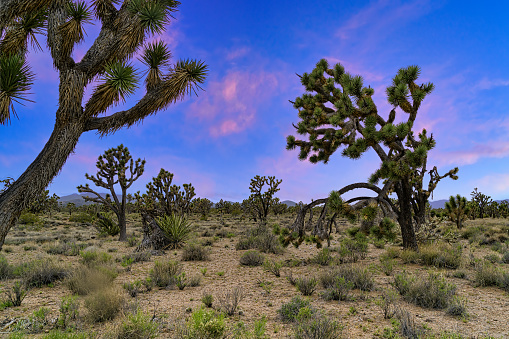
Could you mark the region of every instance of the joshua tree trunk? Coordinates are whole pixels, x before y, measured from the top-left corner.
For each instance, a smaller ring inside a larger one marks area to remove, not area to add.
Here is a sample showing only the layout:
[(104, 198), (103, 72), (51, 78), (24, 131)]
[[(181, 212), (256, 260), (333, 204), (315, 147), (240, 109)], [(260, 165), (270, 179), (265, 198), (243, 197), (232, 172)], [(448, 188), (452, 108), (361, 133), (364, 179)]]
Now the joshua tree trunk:
[(414, 227), (413, 226), (412, 209), (411, 201), (412, 197), (412, 189), (410, 185), (403, 180), (396, 183), (395, 187), (398, 198), (399, 205), (398, 222), (400, 226), (404, 248), (418, 249), (415, 233)]
[(45, 146), (38, 156), (19, 178), (4, 192), (0, 196), (0, 250), (3, 245), (6, 236), (9, 230), (14, 224), (23, 210), (29, 206), (34, 200), (48, 185), (61, 169), (68, 157), (74, 149), (84, 129), (84, 123), (73, 121), (63, 125), (56, 124), (54, 130)]

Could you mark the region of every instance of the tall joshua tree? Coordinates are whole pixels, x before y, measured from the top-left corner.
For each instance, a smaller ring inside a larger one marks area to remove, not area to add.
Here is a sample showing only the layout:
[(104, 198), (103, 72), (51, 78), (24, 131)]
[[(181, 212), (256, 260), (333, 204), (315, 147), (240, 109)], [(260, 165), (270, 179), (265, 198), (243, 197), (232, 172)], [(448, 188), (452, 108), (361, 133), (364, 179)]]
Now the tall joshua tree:
[[(173, 12), (177, 10), (180, 2), (172, 0), (94, 0), (89, 8), (84, 1), (52, 0), (2, 0), (0, 6), (0, 124), (8, 124), (11, 116), (15, 114), (12, 102), (22, 100), (35, 79), (26, 58), (29, 42), (35, 48), (43, 49), (35, 38), (35, 33), (44, 33), (47, 38), (46, 44), (53, 61), (53, 66), (59, 73), (59, 98), (54, 129), (42, 151), (15, 183), (0, 195), (0, 249), (9, 230), (21, 213), (45, 188), (62, 168), (69, 155), (73, 152), (81, 135), (88, 131), (94, 131), (103, 136), (140, 122), (146, 117), (166, 108), (197, 89), (204, 82), (208, 67), (201, 61), (180, 60), (169, 66), (170, 52), (162, 42), (145, 45), (141, 60), (149, 68), (145, 81), (145, 95), (131, 108), (103, 116), (109, 107), (121, 101), (134, 92), (138, 80), (136, 71), (128, 62), (151, 35), (160, 34), (165, 31)], [(94, 16), (101, 22), (101, 31), (90, 48), (79, 62), (74, 59), (72, 53), (75, 46), (84, 40), (86, 24), (91, 24)], [(97, 79), (99, 83), (88, 101), (84, 101), (85, 87)]]
[[(138, 159), (134, 161), (128, 149), (121, 144), (117, 147), (105, 151), (104, 155), (100, 155), (95, 165), (99, 170), (95, 177), (85, 173), (86, 179), (91, 180), (96, 186), (108, 189), (112, 193), (103, 197), (98, 193), (91, 189), (87, 183), (85, 186), (80, 185), (77, 188), (80, 193), (93, 193), (95, 197), (84, 196), (85, 201), (92, 201), (106, 206), (116, 214), (120, 231), (119, 241), (127, 241), (126, 224), (126, 215), (127, 189), (143, 174), (144, 170), (145, 160)], [(115, 184), (119, 184), (121, 191), (120, 199), (115, 191)], [(128, 170), (129, 177), (125, 174)]]
[(252, 180), (251, 178), (250, 187), (251, 194), (248, 199), (248, 200), (254, 213), (258, 219), (260, 223), (265, 224), (267, 220), (267, 216), (272, 206), (279, 202), (279, 199), (274, 197), (275, 193), (280, 190), (278, 187), (282, 180), (277, 180), (274, 175), (268, 177), (256, 175)]
[[(386, 90), (388, 101), (394, 107), (385, 118), (380, 114), (372, 98), (375, 89), (364, 87), (362, 76), (353, 76), (345, 72), (344, 67), (339, 63), (330, 69), (327, 60), (321, 59), (311, 73), (305, 73), (299, 77), (307, 92), (293, 102), (294, 108), (298, 109), (300, 121), (295, 127), (298, 134), (307, 136), (307, 140), (297, 140), (294, 135), (287, 136), (287, 149), (300, 148), (299, 160), (309, 159), (311, 163), (323, 162), (327, 163), (331, 155), (343, 146), (342, 155), (352, 159), (358, 159), (369, 149), (373, 149), (382, 162), (367, 182), (355, 183), (335, 191), (333, 200), (336, 210), (346, 210), (342, 202), (338, 203), (337, 196), (358, 188), (368, 189), (376, 193), (376, 197), (358, 197), (349, 200), (348, 212), (365, 207), (374, 202), (383, 208), (392, 210), (396, 214), (402, 234), (404, 248), (417, 248), (414, 226), (422, 224), (425, 218), (426, 203), (439, 181), (445, 177), (456, 179), (457, 167), (440, 176), (435, 166), (428, 171), (427, 162), (427, 154), (435, 145), (434, 135), (428, 135), (424, 128), (416, 138), (412, 130), (422, 101), (434, 88), (433, 83), (421, 84), (416, 83), (421, 71), (418, 66), (410, 66), (399, 70)], [(327, 203), (328, 198), (317, 200), (301, 210), (301, 212), (320, 204)], [(395, 124), (397, 108), (406, 117), (403, 122)], [(293, 228), (303, 228), (303, 218), (300, 213)], [(398, 205), (394, 204), (387, 196), (392, 192), (397, 193)], [(424, 188), (425, 174), (429, 174), (428, 186)], [(383, 188), (376, 186), (383, 179)]]
[(464, 197), (462, 197), (458, 194), (456, 197), (450, 196), (449, 201), (445, 203), (445, 208), (450, 220), (456, 224), (458, 229), (461, 229), (463, 221), (467, 219), (470, 209), (467, 203), (467, 199)]

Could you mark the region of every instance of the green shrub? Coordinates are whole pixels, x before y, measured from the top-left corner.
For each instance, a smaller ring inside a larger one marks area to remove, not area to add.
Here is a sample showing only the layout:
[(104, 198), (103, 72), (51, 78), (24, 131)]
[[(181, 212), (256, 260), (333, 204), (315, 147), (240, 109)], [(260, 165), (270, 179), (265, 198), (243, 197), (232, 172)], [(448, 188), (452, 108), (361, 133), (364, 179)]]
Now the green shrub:
[(69, 220), (70, 222), (85, 223), (91, 223), (95, 220), (94, 219), (90, 214), (82, 212), (78, 213), (74, 213), (74, 214), (70, 216)]
[(502, 256), (501, 260), (500, 261), (505, 264), (509, 264), (509, 251), (506, 251)]
[(26, 213), (22, 213), (18, 219), (18, 223), (25, 225), (33, 225), (40, 222), (41, 221), (39, 217), (36, 214), (28, 212), (24, 212)]
[(309, 339), (313, 338), (328, 339), (336, 339), (341, 337), (343, 327), (338, 322), (334, 321), (323, 315), (312, 317), (303, 317), (299, 320), (294, 329), (294, 339)]
[(176, 281), (176, 276), (182, 272), (182, 264), (178, 262), (169, 260), (171, 261), (163, 262), (155, 261), (153, 269), (150, 272), (150, 277), (153, 282), (156, 286), (163, 287), (172, 286), (170, 285), (175, 285)]
[(335, 276), (332, 281), (327, 283), (327, 286), (325, 292), (323, 292), (322, 297), (326, 300), (347, 300), (348, 295), (350, 291), (355, 285), (350, 281), (346, 281), (344, 277)]
[(112, 338), (117, 339), (145, 339), (156, 338), (158, 333), (158, 328), (157, 324), (151, 321), (151, 317), (143, 312), (143, 311), (139, 309), (134, 313), (130, 313), (115, 330)]
[(127, 263), (131, 264), (139, 262), (145, 262), (150, 260), (151, 256), (151, 252), (149, 251), (145, 251), (143, 252), (136, 252), (123, 256), (122, 261), (122, 263)]
[(7, 303), (11, 306), (20, 306), (23, 300), (26, 296), (28, 292), (28, 290), (26, 286), (26, 284), (21, 281), (16, 281), (10, 290), (8, 290), (5, 292), (7, 296)]
[(72, 321), (76, 321), (79, 315), (79, 304), (77, 296), (70, 296), (62, 298), (60, 305), (59, 312), (60, 310), (60, 315), (57, 321), (56, 325), (60, 328), (65, 329), (69, 327)]
[(378, 259), (380, 260), (381, 268), (382, 272), (386, 275), (388, 276), (392, 275), (394, 269), (395, 261), (395, 260), (383, 255)]
[(460, 317), (466, 317), (468, 316), (466, 299), (455, 296), (456, 297), (453, 297), (448, 306), (445, 312), (449, 315)]
[(500, 256), (494, 253), (493, 253), (485, 256), (484, 259), (492, 263), (498, 263), (500, 260), (501, 259)]
[(171, 216), (157, 217), (157, 223), (163, 232), (169, 243), (169, 248), (175, 249), (182, 247), (185, 242), (189, 239), (191, 232), (193, 228), (191, 224), (185, 218), (178, 215), (171, 214)]
[(367, 238), (358, 235), (364, 234), (360, 232), (356, 234), (356, 239), (345, 238), (341, 241), (340, 246), (339, 252), (340, 256), (342, 262), (356, 262), (360, 259), (364, 259), (367, 253), (368, 245)]
[(248, 250), (242, 255), (240, 259), (240, 263), (243, 265), (250, 266), (259, 266), (263, 264), (264, 260), (264, 256), (260, 253), (258, 251), (252, 250)]
[(419, 259), (423, 265), (434, 266), (440, 268), (450, 268), (455, 269), (459, 267), (461, 263), (462, 257), (462, 249), (461, 245), (453, 246), (443, 243), (441, 244), (432, 244), (420, 247), (419, 254)]
[(89, 319), (93, 322), (102, 322), (113, 319), (120, 311), (124, 301), (124, 297), (119, 291), (114, 288), (102, 288), (85, 297), (84, 305), (88, 312)]
[(348, 265), (346, 266), (340, 266), (332, 270), (326, 272), (321, 275), (320, 278), (321, 283), (324, 288), (328, 288), (332, 286), (338, 278), (344, 278), (348, 282), (352, 282), (352, 288), (359, 289), (365, 291), (370, 291), (374, 289), (374, 279), (372, 275), (367, 268), (364, 268), (360, 266), (352, 265)]
[(190, 336), (187, 338), (200, 339), (208, 339), (223, 338), (226, 332), (226, 323), (223, 314), (217, 313), (213, 310), (207, 310), (203, 308), (200, 308), (191, 314), (189, 321)]
[(442, 276), (429, 272), (428, 277), (421, 277), (410, 276), (405, 272), (404, 272), (395, 276), (394, 286), (404, 298), (406, 300), (419, 306), (427, 308), (443, 309), (449, 306), (456, 292), (456, 286), (447, 282)]
[(64, 268), (61, 264), (55, 262), (49, 258), (45, 258), (26, 263), (14, 268), (14, 275), (21, 277), (28, 288), (35, 287), (40, 287), (51, 284), (66, 277), (68, 273), (68, 269)]
[(490, 286), (498, 286), (501, 275), (501, 271), (495, 267), (495, 266), (488, 262), (484, 261), (484, 262), (477, 263), (474, 267), (474, 282), (476, 286), (483, 286), (481, 287)]
[(13, 268), (9, 264), (6, 258), (2, 255), (0, 255), (0, 280), (2, 280), (10, 278), (12, 274), (13, 270)]
[(208, 293), (204, 293), (201, 299), (201, 300), (203, 303), (207, 308), (211, 308), (213, 303), (213, 295)]
[(81, 251), (80, 253), (81, 259), (81, 263), (82, 263), (88, 266), (92, 266), (100, 264), (105, 264), (111, 261), (112, 257), (111, 255), (105, 252), (100, 252), (96, 250), (90, 250), (86, 251)]
[(269, 272), (274, 274), (276, 277), (280, 277), (280, 270), (283, 265), (283, 262), (281, 261), (277, 262), (272, 260), (268, 260), (268, 259), (264, 261), (263, 266), (265, 270)]
[(97, 290), (106, 286), (110, 286), (115, 276), (112, 272), (107, 270), (96, 267), (89, 267), (81, 265), (72, 270), (64, 282), (67, 287), (75, 294), (80, 295), (87, 295)]
[(120, 228), (118, 224), (113, 221), (114, 215), (113, 217), (113, 213), (101, 213), (101, 217), (97, 218), (96, 225), (97, 230), (98, 230), (100, 235), (104, 235), (115, 236), (119, 234), (120, 232)]
[(236, 245), (236, 250), (257, 249), (262, 252), (267, 253), (279, 254), (283, 252), (281, 245), (277, 237), (271, 231), (266, 225), (260, 225), (250, 230), (245, 236), (240, 237)]
[(130, 296), (134, 298), (137, 297), (141, 290), (142, 284), (143, 283), (139, 280), (135, 280), (137, 281), (130, 282), (126, 282), (123, 284), (123, 288), (127, 291)]
[(318, 282), (316, 278), (314, 277), (302, 277), (296, 279), (296, 284), (297, 290), (301, 292), (303, 296), (308, 296), (312, 295), (316, 288)]
[(498, 282), (499, 287), (507, 292), (509, 292), (509, 273), (507, 272), (505, 272), (501, 274), (499, 278), (499, 284)]
[(187, 261), (204, 261), (209, 260), (209, 250), (202, 246), (198, 244), (187, 244), (183, 249), (182, 256), (182, 260)]
[(290, 302), (282, 304), (281, 308), (277, 311), (283, 321), (288, 322), (292, 322), (296, 321), (298, 315), (301, 309), (306, 308), (312, 309), (309, 300), (303, 299), (299, 296), (294, 296)]
[(85, 243), (65, 242), (59, 242), (59, 243), (52, 245), (51, 245), (46, 248), (46, 252), (49, 254), (56, 255), (58, 254), (62, 255), (75, 256), (79, 255), (80, 251), (89, 246)]
[(403, 263), (407, 264), (412, 263), (410, 264), (415, 264), (419, 263), (420, 256), (419, 253), (411, 249), (406, 249), (402, 251), (401, 250), (400, 257), (401, 258)]
[(328, 266), (330, 263), (332, 259), (331, 253), (329, 248), (322, 248), (318, 253), (312, 260), (313, 262), (322, 266)]
[(88, 337), (90, 336), (85, 333), (74, 333), (62, 332), (58, 330), (52, 330), (46, 335), (41, 338), (44, 339), (85, 339), (90, 338)]

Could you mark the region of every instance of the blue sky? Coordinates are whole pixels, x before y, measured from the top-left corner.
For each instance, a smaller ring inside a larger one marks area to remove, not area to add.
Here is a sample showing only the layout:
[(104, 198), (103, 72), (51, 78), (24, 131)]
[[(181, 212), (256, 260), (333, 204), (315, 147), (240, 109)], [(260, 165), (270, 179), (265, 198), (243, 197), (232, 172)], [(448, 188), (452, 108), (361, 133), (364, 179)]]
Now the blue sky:
[[(480, 6), (477, 1), (341, 1), (323, 2), (301, 1), (184, 1), (164, 36), (155, 37), (168, 43), (176, 60), (190, 58), (204, 60), (209, 66), (209, 75), (202, 91), (145, 120), (137, 126), (100, 139), (94, 132), (83, 134), (75, 151), (49, 187), (50, 192), (64, 195), (77, 192), (76, 186), (86, 183), (85, 173), (96, 174), (95, 160), (107, 149), (123, 143), (135, 158), (141, 157), (147, 161), (145, 173), (130, 189), (144, 191), (146, 183), (163, 168), (175, 174), (174, 184), (193, 183), (198, 196), (216, 201), (222, 198), (239, 201), (249, 196), (249, 180), (256, 175), (273, 175), (283, 180), (277, 195), (283, 200), (305, 201), (324, 197), (331, 191), (353, 182), (365, 181), (380, 163), (371, 150), (359, 160), (344, 159), (338, 151), (327, 165), (302, 162), (297, 159), (297, 151), (285, 151), (286, 136), (293, 133), (292, 123), (298, 123), (297, 112), (288, 101), (305, 92), (295, 73), (309, 72), (322, 57), (332, 64), (340, 61), (348, 72), (363, 76), (365, 84), (375, 89), (374, 98), (380, 113), (386, 117), (391, 108), (386, 99), (385, 89), (399, 68), (417, 64), (422, 68), (421, 82), (434, 82), (435, 90), (422, 104), (416, 123), (416, 128), (425, 128), (435, 136), (438, 146), (430, 153), (428, 166), (436, 165), (441, 174), (458, 165), (459, 180), (444, 179), (435, 190), (434, 200), (445, 199), (458, 193), (468, 197), (474, 187), (496, 199), (509, 199), (509, 23), (507, 16), (509, 5), (503, 0)], [(19, 118), (0, 128), (0, 178), (20, 176), (44, 146), (53, 128), (58, 97), (58, 75), (51, 67), (50, 55), (46, 52), (30, 53), (29, 59), (36, 76), (29, 98), (36, 102), (16, 107)], [(100, 26), (88, 25), (87, 41), (75, 50), (74, 57), (79, 60), (98, 33)], [(124, 104), (129, 107), (144, 94), (142, 88)], [(142, 73), (143, 65), (134, 58), (133, 63)], [(116, 106), (110, 112), (120, 110), (124, 106)]]

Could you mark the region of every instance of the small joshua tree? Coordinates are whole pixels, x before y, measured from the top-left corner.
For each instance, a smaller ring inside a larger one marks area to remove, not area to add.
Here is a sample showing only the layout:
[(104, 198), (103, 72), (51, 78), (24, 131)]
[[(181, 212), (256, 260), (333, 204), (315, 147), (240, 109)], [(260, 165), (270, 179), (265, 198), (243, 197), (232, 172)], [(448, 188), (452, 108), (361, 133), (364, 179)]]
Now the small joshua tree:
[[(265, 224), (267, 220), (267, 216), (271, 207), (277, 203), (280, 199), (274, 198), (274, 194), (279, 190), (278, 186), (283, 181), (275, 179), (275, 176), (263, 177), (257, 175), (252, 179), (249, 187), (252, 194), (250, 195), (249, 200), (251, 204), (251, 207), (254, 211), (260, 222), (260, 223)], [(264, 193), (263, 190), (265, 185), (267, 185), (266, 191)]]
[[(86, 173), (85, 177), (93, 182), (96, 186), (108, 189), (112, 193), (103, 197), (98, 193), (91, 189), (88, 184), (78, 186), (79, 193), (92, 193), (96, 197), (83, 197), (87, 201), (92, 201), (106, 206), (116, 214), (120, 231), (119, 241), (127, 241), (126, 224), (126, 207), (127, 189), (143, 174), (144, 170), (145, 160), (138, 159), (134, 161), (128, 149), (121, 144), (118, 147), (107, 150), (104, 154), (99, 156), (95, 166), (100, 170), (94, 177)], [(120, 185), (121, 193), (120, 198), (115, 191), (115, 184)], [(125, 171), (129, 171), (128, 175)]]
[(455, 197), (451, 196), (450, 197), (449, 201), (445, 203), (445, 207), (447, 214), (452, 222), (456, 223), (458, 229), (461, 229), (463, 221), (467, 219), (470, 209), (467, 203), (467, 199), (465, 197), (461, 197), (459, 194)]
[(487, 207), (492, 201), (491, 197), (484, 194), (478, 191), (478, 188), (476, 188), (471, 192), (472, 200), (472, 204), (474, 208), (474, 209), (477, 213), (478, 214), (474, 215), (474, 220), (476, 216), (477, 217), (484, 218), (485, 211)]
[[(421, 71), (418, 66), (410, 66), (399, 70), (393, 80), (391, 85), (386, 88), (387, 98), (393, 109), (383, 117), (372, 99), (375, 90), (370, 87), (364, 87), (362, 76), (351, 76), (339, 62), (331, 68), (326, 60), (322, 58), (311, 73), (305, 73), (299, 78), (307, 93), (295, 99), (292, 103), (298, 111), (299, 122), (294, 126), (298, 134), (308, 137), (302, 141), (291, 135), (287, 137), (287, 149), (300, 148), (299, 160), (308, 160), (312, 163), (328, 162), (331, 155), (343, 146), (342, 155), (352, 159), (358, 159), (369, 149), (373, 150), (381, 160), (379, 168), (375, 170), (367, 183), (363, 182), (351, 184), (333, 192), (338, 196), (356, 189), (368, 189), (375, 193), (377, 197), (357, 197), (345, 202), (351, 205), (346, 211), (364, 208), (372, 203), (377, 203), (381, 208), (394, 213), (400, 226), (404, 247), (417, 249), (414, 224), (417, 228), (425, 222), (427, 200), (440, 180), (446, 177), (457, 179), (457, 167), (440, 176), (436, 167), (427, 169), (427, 154), (435, 145), (435, 139), (424, 129), (415, 136), (412, 129), (422, 102), (434, 89), (433, 83), (421, 84), (416, 83)], [(317, 200), (301, 209), (292, 230), (302, 234), (304, 227), (303, 214), (319, 204), (327, 204), (328, 198)], [(405, 121), (395, 124), (397, 109), (405, 116)], [(398, 198), (398, 205), (394, 204), (388, 197), (389, 192), (394, 192)], [(336, 199), (340, 208), (334, 213), (344, 211), (343, 202)], [(381, 180), (384, 188), (376, 186)], [(429, 174), (429, 181), (424, 178)], [(428, 185), (424, 186), (426, 180)]]
[(184, 217), (190, 212), (192, 199), (195, 195), (195, 190), (191, 183), (187, 184), (183, 184), (183, 191), (181, 187), (174, 184), (172, 185), (174, 174), (161, 168), (159, 174), (155, 177), (146, 186), (148, 191), (141, 196), (138, 191), (135, 195), (138, 207), (154, 217), (166, 215), (171, 216), (172, 214)]
[(196, 198), (192, 200), (192, 210), (200, 214), (203, 219), (206, 219), (208, 215), (209, 215), (213, 205), (212, 201), (206, 198)]

